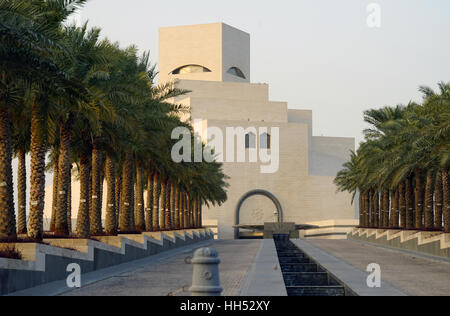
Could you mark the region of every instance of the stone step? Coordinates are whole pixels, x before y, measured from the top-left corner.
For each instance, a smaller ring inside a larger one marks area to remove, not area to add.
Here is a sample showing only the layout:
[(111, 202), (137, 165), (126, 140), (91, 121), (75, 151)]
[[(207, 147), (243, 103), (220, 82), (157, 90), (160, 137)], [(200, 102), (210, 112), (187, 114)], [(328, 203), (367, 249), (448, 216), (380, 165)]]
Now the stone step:
[(321, 268), (315, 263), (311, 262), (310, 258), (291, 242), (286, 240), (278, 241), (280, 240), (275, 239), (276, 247), (288, 295), (291, 296), (345, 296), (345, 288), (326, 271)]
[(310, 263), (310, 259), (303, 257), (304, 258), (290, 257), (279, 257), (279, 262), (281, 265), (286, 264), (297, 263), (301, 264), (302, 263)]
[(288, 296), (345, 296), (345, 290), (343, 286), (286, 286)]
[(284, 278), (286, 286), (327, 286), (331, 285), (335, 286), (340, 285), (335, 282), (330, 277), (329, 279), (328, 273), (324, 272), (295, 272), (293, 273), (283, 273)]
[(311, 263), (303, 264), (298, 264), (292, 263), (294, 264), (282, 264), (281, 267), (283, 273), (302, 272), (325, 272), (315, 264)]

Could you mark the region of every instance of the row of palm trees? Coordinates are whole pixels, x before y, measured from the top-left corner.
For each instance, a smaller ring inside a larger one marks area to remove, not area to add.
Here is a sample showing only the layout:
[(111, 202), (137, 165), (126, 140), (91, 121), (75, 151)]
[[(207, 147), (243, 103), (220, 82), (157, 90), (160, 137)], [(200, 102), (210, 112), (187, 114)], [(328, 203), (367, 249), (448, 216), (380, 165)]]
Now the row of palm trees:
[[(189, 93), (178, 89), (172, 84), (155, 85), (156, 67), (150, 63), (148, 53), (139, 55), (136, 47), (120, 48), (118, 44), (100, 38), (100, 29), (65, 24), (68, 17), (85, 4), (86, 0), (0, 0), (0, 240), (15, 240), (18, 234), (27, 234), (29, 239), (40, 240), (44, 237), (43, 222), (46, 171), (53, 171), (53, 194), (51, 230), (57, 236), (71, 236), (71, 178), (76, 177), (80, 182), (80, 200), (75, 234), (82, 238), (99, 235), (201, 226), (201, 205), (220, 204), (226, 200), (226, 178), (219, 163), (174, 163), (171, 157), (171, 149), (175, 141), (171, 139), (171, 131), (179, 125), (193, 130), (190, 125), (180, 120), (180, 113), (188, 110), (172, 102), (176, 97)], [(13, 157), (18, 157), (18, 192), (17, 222), (15, 214), (12, 161)], [(29, 200), (29, 215), (27, 220), (27, 174), (25, 158), (28, 153), (31, 157)], [(107, 197), (103, 202), (103, 184), (106, 179)], [(102, 222), (102, 205), (106, 207), (104, 228)], [(198, 139), (192, 135), (193, 145)]]
[(356, 153), (352, 153), (351, 160), (344, 165), (344, 169), (338, 173), (335, 182), (341, 191), (353, 192), (354, 198), (359, 191), (360, 226), (374, 228), (394, 228), (444, 231), (450, 234), (450, 192), (449, 182), (450, 150), (450, 83), (439, 83), (440, 92), (436, 92), (426, 86), (419, 89), (423, 94), (423, 102), (419, 104), (412, 102), (406, 106), (387, 107), (365, 111), (365, 121), (372, 126), (365, 131), (365, 140)]

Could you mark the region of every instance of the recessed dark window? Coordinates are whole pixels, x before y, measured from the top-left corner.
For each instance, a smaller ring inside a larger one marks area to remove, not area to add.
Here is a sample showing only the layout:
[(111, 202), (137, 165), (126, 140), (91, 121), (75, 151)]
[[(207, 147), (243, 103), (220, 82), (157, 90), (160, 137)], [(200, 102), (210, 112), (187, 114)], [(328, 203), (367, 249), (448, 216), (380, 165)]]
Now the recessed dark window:
[(252, 149), (256, 148), (256, 135), (252, 132), (245, 135), (245, 148), (248, 149)]
[(203, 66), (199, 65), (187, 65), (180, 67), (171, 72), (170, 74), (175, 75), (181, 74), (200, 73), (206, 73), (211, 72), (211, 70)]
[(235, 76), (242, 78), (242, 79), (246, 79), (245, 75), (244, 74), (239, 68), (235, 67), (231, 67), (227, 72), (227, 73), (232, 75)]
[(262, 133), (260, 137), (260, 148), (266, 149), (270, 149), (271, 147), (271, 136), (269, 134), (265, 133)]

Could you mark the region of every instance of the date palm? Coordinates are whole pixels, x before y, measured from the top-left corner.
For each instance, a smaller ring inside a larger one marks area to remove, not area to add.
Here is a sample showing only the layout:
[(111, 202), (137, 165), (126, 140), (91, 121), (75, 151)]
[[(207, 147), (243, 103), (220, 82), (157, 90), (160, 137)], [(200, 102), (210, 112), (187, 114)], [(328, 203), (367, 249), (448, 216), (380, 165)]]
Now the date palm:
[[(364, 192), (368, 191), (373, 192), (368, 200), (364, 194), (360, 201), (364, 212), (369, 212), (369, 227), (379, 227), (387, 224), (391, 227), (396, 227), (400, 221), (401, 228), (412, 228), (441, 229), (441, 205), (444, 212), (443, 217), (449, 219), (445, 212), (448, 201), (448, 177), (450, 133), (449, 115), (450, 107), (449, 98), (450, 84), (440, 83), (440, 93), (436, 93), (429, 88), (421, 87), (420, 91), (424, 93), (424, 100), (422, 104), (411, 103), (407, 106), (387, 107), (377, 110), (370, 110), (365, 112), (365, 121), (372, 126), (365, 131), (366, 140), (361, 145), (358, 151), (338, 174), (335, 181), (340, 190), (355, 192), (357, 187)], [(379, 203), (381, 203), (382, 214), (379, 218), (377, 212)], [(361, 216), (361, 222), (367, 222), (365, 216)], [(383, 214), (390, 208), (390, 215)], [(379, 199), (376, 192), (383, 193)], [(444, 197), (447, 189), (447, 201)]]
[[(11, 128), (11, 117), (10, 108), (20, 104), (24, 96), (17, 87), (23, 83), (37, 91), (41, 87), (54, 87), (56, 83), (65, 78), (57, 66), (54, 56), (55, 51), (64, 49), (59, 32), (59, 24), (86, 1), (38, 1), (2, 0), (0, 4), (0, 31), (1, 35), (0, 52), (0, 151), (2, 156), (0, 160), (0, 238), (14, 239), (16, 235), (15, 226), (11, 163), (12, 155), (10, 126)], [(32, 181), (30, 220), (30, 236), (38, 239), (42, 237), (42, 226), (43, 196), (41, 191), (44, 187), (45, 149), (43, 135), (36, 135), (41, 131), (42, 115), (45, 101), (35, 96), (27, 106), (31, 107), (32, 134), (30, 148), (32, 159), (31, 177)]]
[(21, 103), (16, 107), (12, 108), (12, 121), (14, 128), (12, 132), (13, 146), (13, 153), (18, 158), (17, 181), (18, 179), (17, 185), (18, 203), (17, 207), (18, 211), (17, 222), (17, 230), (18, 234), (27, 234), (26, 207), (27, 174), (26, 165), (26, 155), (30, 149), (30, 127), (28, 123), (30, 120), (30, 113), (29, 108), (25, 106), (29, 100), (30, 94), (31, 91), (25, 87), (20, 87), (23, 89), (21, 95), (24, 96), (20, 99)]

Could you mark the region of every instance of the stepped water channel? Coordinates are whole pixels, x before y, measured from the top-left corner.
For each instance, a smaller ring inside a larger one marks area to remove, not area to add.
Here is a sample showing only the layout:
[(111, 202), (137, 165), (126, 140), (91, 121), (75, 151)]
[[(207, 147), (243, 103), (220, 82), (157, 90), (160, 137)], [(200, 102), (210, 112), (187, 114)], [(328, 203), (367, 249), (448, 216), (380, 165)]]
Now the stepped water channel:
[(276, 235), (274, 238), (280, 264), (284, 279), (288, 296), (344, 296), (349, 295), (346, 290), (344, 285), (342, 284), (310, 258), (289, 240), (288, 235)]

